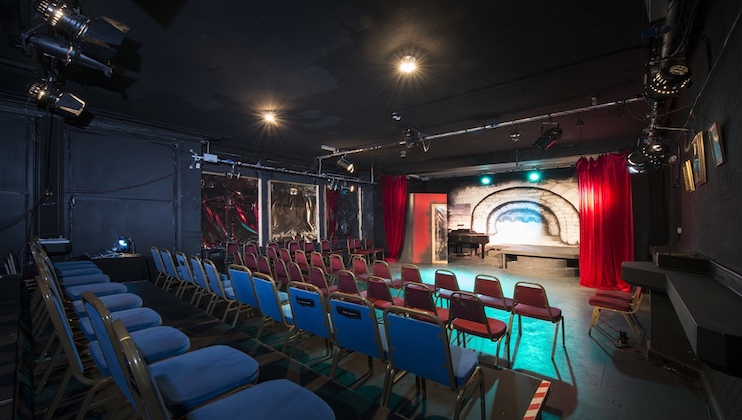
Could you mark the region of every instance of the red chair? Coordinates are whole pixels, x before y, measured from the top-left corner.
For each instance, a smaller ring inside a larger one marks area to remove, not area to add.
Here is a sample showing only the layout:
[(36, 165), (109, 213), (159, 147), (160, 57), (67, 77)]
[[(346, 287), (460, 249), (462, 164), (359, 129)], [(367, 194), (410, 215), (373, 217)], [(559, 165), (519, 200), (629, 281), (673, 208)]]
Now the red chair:
[(302, 272), (307, 273), (309, 272), (309, 269), (310, 265), (308, 260), (307, 259), (305, 252), (301, 250), (295, 250), (293, 256), (294, 254), (294, 262), (298, 265)]
[(441, 305), (443, 300), (450, 300), (450, 297), (454, 292), (461, 291), (455, 274), (449, 270), (439, 269), (435, 271), (434, 279), (434, 283), (436, 291), (437, 299)]
[(346, 269), (341, 255), (337, 254), (332, 254), (334, 255), (330, 255), (330, 260), (329, 275), (335, 275), (338, 271)]
[[(497, 365), (499, 361), (500, 345), (502, 338), (507, 336), (507, 325), (503, 322), (497, 319), (491, 318), (486, 316), (484, 303), (473, 293), (459, 291), (451, 293), (450, 300), (450, 308), (451, 328), (458, 332), (457, 337), (457, 344), (466, 347), (467, 338), (467, 334), (480, 337), (485, 338), (497, 343), (495, 364)], [(510, 354), (509, 347), (509, 339), (506, 340), (508, 348), (506, 353)]]
[(345, 270), (341, 270), (336, 274), (337, 278), (337, 291), (343, 293), (351, 294), (360, 296), (364, 297), (368, 296), (366, 291), (360, 291), (355, 275), (351, 271)]
[(260, 255), (260, 249), (259, 245), (255, 242), (251, 241), (251, 242), (246, 243), (243, 249), (243, 253), (245, 254), (249, 254)]
[(433, 292), (427, 285), (420, 283), (409, 283), (405, 285), (404, 292), (404, 306), (410, 308), (422, 310), (437, 316), (444, 324), (448, 324), (450, 319), (450, 313), (449, 309), (436, 306), (434, 302)]
[(283, 260), (286, 263), (294, 261), (289, 250), (285, 248), (281, 248), (280, 250), (279, 248), (279, 259)]
[(329, 257), (330, 254), (337, 253), (332, 248), (330, 241), (326, 239), (324, 239), (320, 241), (320, 250), (319, 252), (325, 257)]
[(268, 257), (266, 256), (258, 256), (257, 259), (257, 272), (264, 274), (268, 276), (273, 277), (272, 272), (270, 261)]
[(512, 331), (512, 326), (515, 315), (518, 315), (518, 332), (520, 337), (522, 334), (522, 316), (552, 322), (555, 326), (555, 332), (553, 342), (551, 358), (554, 358), (556, 343), (558, 335), (560, 322), (562, 326), (563, 347), (564, 345), (566, 348), (563, 317), (561, 309), (550, 306), (545, 289), (540, 284), (525, 282), (517, 282), (515, 286), (513, 298), (513, 304), (508, 327), (508, 331)]
[(301, 248), (301, 244), (297, 241), (291, 241), (287, 243), (286, 247), (289, 253), (289, 255), (294, 255), (295, 251), (302, 249)]
[(366, 260), (362, 257), (357, 255), (352, 258), (351, 263), (352, 270), (357, 280), (362, 282), (366, 282), (370, 276), (367, 265)]
[(513, 305), (512, 299), (504, 296), (499, 279), (493, 276), (480, 274), (475, 277), (474, 286), (474, 292), (480, 299), (485, 306), (510, 312)]
[(244, 265), (244, 262), (241, 251), (235, 250), (232, 255), (233, 255), (233, 264), (240, 265)]
[(373, 253), (373, 251), (370, 251), (363, 248), (361, 240), (351, 237), (347, 237), (347, 250), (348, 254), (351, 258), (355, 256), (359, 256), (367, 260)]
[(391, 273), (391, 271), (387, 262), (383, 260), (375, 260), (372, 265), (372, 275), (382, 278), (389, 286), (389, 287), (397, 290), (397, 296), (401, 293), (403, 286), (401, 278), (394, 278)]
[(304, 274), (296, 262), (286, 263), (286, 267), (288, 272), (288, 276), (290, 281), (302, 282), (306, 282), (306, 278)]
[(401, 267), (401, 279), (403, 288), (407, 283), (423, 283), (419, 269), (416, 265), (410, 264), (403, 264)]
[(374, 252), (373, 253), (374, 260), (377, 260), (377, 254), (381, 254), (381, 260), (384, 260), (385, 256), (385, 249), (383, 248), (378, 247), (374, 247), (373, 242), (370, 238), (366, 238), (364, 241), (364, 248), (368, 251)]
[(286, 287), (290, 281), (288, 272), (286, 264), (282, 259), (274, 260), (274, 275), (273, 277), (279, 288), (286, 289)]
[(310, 267), (308, 282), (314, 285), (319, 288), (322, 292), (324, 296), (328, 296), (329, 294), (337, 291), (338, 287), (334, 285), (329, 285), (326, 279), (325, 274), (320, 268), (316, 267)]
[(278, 244), (275, 242), (269, 242), (266, 246), (266, 255), (270, 261), (274, 260), (279, 259), (279, 252), (280, 248)]
[(375, 308), (382, 310), (392, 306), (404, 306), (404, 299), (397, 297), (393, 297), (390, 291), (388, 284), (382, 278), (375, 276), (371, 276), (367, 282), (366, 298), (373, 304)]
[(592, 328), (598, 324), (602, 309), (619, 313), (623, 316), (632, 332), (641, 345), (642, 329), (637, 320), (635, 314), (640, 307), (643, 294), (641, 287), (637, 287), (632, 295), (630, 300), (625, 300), (621, 294), (616, 298), (611, 297), (611, 294), (599, 294), (597, 290), (595, 295), (589, 298), (588, 303), (594, 308), (588, 333), (590, 336)]
[(246, 254), (245, 255), (245, 263), (244, 265), (253, 272), (259, 272), (258, 265), (258, 258), (256, 254), (248, 253)]
[(229, 263), (234, 257), (235, 253), (240, 254), (241, 250), (241, 245), (235, 242), (228, 242), (226, 245), (226, 255), (225, 262)]

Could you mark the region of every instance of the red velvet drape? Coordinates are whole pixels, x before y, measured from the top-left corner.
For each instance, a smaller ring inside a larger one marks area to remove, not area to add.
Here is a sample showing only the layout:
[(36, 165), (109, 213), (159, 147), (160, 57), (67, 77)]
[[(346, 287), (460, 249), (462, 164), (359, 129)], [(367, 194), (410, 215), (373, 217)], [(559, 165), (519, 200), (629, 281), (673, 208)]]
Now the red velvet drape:
[(632, 202), (630, 178), (626, 165), (626, 153), (601, 155), (596, 160), (581, 158), (576, 164), (580, 202), (579, 208), (580, 216), (580, 250), (579, 265), (581, 285), (600, 289), (629, 291), (630, 286), (621, 279), (621, 262), (633, 260), (634, 246)]
[(336, 215), (336, 208), (339, 202), (340, 195), (340, 191), (330, 190), (326, 190), (326, 197), (327, 203), (326, 207), (327, 233), (327, 237), (328, 239), (335, 235), (337, 231), (338, 227), (338, 221)]
[(407, 202), (407, 181), (405, 175), (381, 175), (381, 185), (382, 205), (384, 221), (384, 228), (388, 250), (387, 261), (395, 263), (398, 259), (402, 249), (404, 237), (404, 232), (405, 214)]

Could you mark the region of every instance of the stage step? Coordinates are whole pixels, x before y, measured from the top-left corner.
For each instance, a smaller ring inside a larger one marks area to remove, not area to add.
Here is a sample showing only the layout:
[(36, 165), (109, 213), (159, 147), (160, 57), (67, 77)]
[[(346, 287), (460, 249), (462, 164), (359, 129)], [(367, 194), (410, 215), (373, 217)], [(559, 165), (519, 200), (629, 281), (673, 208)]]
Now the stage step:
[(507, 263), (507, 270), (512, 273), (539, 278), (572, 278), (578, 276), (578, 268), (567, 266), (567, 260), (551, 258), (529, 257), (519, 256), (516, 261), (511, 261)]

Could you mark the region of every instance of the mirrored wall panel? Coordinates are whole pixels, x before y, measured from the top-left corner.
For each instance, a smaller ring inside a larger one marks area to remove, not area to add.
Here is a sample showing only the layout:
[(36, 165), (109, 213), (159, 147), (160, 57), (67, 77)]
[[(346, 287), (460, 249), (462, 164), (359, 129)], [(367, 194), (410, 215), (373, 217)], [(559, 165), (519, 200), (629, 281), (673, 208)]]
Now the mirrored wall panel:
[(260, 216), (259, 201), (259, 180), (255, 178), (230, 176), (204, 172), (202, 176), (202, 238), (204, 247), (210, 247), (223, 245), (229, 242), (237, 242), (258, 241)]
[(345, 188), (341, 189), (333, 188), (325, 188), (325, 196), (326, 230), (328, 239), (333, 236), (343, 240), (349, 236), (357, 237), (361, 237), (360, 230), (359, 215), (360, 217), (359, 200), (360, 190), (356, 188), (352, 190)]
[(281, 242), (291, 240), (317, 241), (318, 237), (318, 213), (317, 186), (313, 185), (275, 181), (269, 181), (270, 224), (269, 235), (269, 241)]

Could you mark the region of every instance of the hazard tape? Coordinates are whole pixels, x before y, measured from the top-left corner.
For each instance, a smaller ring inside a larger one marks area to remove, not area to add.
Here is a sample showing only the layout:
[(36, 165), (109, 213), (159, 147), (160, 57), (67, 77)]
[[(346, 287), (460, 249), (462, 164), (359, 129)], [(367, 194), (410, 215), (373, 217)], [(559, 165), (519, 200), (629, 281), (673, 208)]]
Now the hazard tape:
[(540, 412), (551, 385), (551, 382), (544, 380), (543, 379), (536, 391), (522, 420), (535, 420), (538, 416)]

